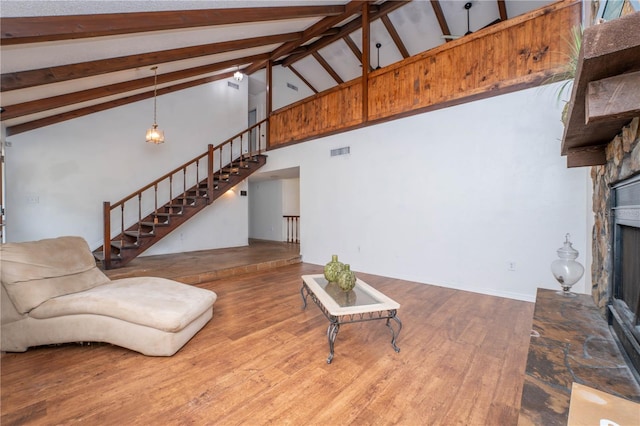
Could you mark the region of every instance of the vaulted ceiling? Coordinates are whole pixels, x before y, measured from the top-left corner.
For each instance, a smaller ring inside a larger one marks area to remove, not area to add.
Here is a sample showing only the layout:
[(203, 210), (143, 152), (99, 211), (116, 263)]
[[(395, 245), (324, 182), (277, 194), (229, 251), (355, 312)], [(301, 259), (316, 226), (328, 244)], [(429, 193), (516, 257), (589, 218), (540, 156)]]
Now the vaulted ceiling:
[(239, 69), (249, 76), (249, 91), (254, 94), (265, 90), (266, 81), (264, 69), (268, 61), (286, 67), (314, 92), (320, 92), (362, 75), (362, 43), (363, 3), (368, 7), (370, 68), (383, 67), (503, 20), (511, 18), (553, 2), (544, 0), (476, 0), (469, 2), (453, 0), (375, 1), (324, 1), (320, 0), (254, 1), (23, 1), (3, 0), (1, 6), (0, 37), (1, 74), (0, 89), (2, 112), (0, 116), (8, 134), (14, 134), (152, 97), (154, 80), (153, 67), (157, 66), (159, 95), (230, 77)]

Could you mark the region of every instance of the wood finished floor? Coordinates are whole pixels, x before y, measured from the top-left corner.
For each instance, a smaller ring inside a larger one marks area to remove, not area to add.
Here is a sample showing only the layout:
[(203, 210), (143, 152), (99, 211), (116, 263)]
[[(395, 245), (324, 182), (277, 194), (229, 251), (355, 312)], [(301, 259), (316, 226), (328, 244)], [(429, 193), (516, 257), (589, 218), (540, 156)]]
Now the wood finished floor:
[(321, 273), (321, 267), (301, 263), (197, 285), (218, 293), (213, 319), (172, 358), (153, 358), (107, 344), (74, 344), (30, 349), (24, 353), (3, 353), (1, 360), (1, 425), (33, 424), (250, 425), (513, 425), (517, 423), (534, 304), (359, 273), (359, 277), (402, 304), (398, 314), (404, 326), (397, 342), (402, 351), (395, 354), (390, 343), (391, 336), (383, 321), (343, 325), (337, 337), (333, 364), (327, 365), (328, 346), (326, 336), (327, 320), (312, 302), (302, 311), (300, 294), (301, 274)]

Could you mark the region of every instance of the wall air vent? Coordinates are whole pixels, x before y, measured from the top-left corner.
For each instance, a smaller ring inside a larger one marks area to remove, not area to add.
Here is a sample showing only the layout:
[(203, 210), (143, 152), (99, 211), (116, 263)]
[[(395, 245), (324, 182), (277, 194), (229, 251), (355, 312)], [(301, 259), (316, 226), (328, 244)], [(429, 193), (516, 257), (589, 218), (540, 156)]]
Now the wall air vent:
[(239, 85), (231, 82), (228, 82), (228, 86), (237, 90), (239, 90)]
[(343, 148), (332, 149), (330, 152), (331, 157), (343, 155), (350, 154), (350, 147), (341, 147)]
[(287, 83), (287, 87), (293, 90), (298, 91), (298, 87), (290, 83)]

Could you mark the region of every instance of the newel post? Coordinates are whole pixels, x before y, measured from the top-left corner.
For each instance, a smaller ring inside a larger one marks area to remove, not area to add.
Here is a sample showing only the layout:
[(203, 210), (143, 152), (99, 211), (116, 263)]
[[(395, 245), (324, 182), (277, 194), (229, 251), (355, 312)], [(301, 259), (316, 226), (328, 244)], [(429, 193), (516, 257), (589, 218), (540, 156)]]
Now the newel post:
[(103, 227), (104, 225), (103, 233), (103, 256), (104, 254), (103, 265), (105, 270), (111, 268), (111, 251), (110, 236), (111, 232), (110, 223), (110, 215), (111, 207), (110, 202), (106, 201), (103, 204)]
[(213, 172), (214, 162), (214, 149), (213, 144), (208, 144), (207, 171), (207, 203), (209, 203), (213, 196), (213, 178), (214, 170)]

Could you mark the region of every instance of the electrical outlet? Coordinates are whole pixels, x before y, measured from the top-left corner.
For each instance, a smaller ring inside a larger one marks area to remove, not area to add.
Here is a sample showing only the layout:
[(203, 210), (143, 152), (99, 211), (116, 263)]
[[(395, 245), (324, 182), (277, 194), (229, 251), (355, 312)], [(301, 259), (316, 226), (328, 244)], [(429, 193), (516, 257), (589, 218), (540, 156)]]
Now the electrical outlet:
[(507, 270), (510, 271), (516, 271), (516, 262), (512, 261), (511, 261), (507, 263)]

